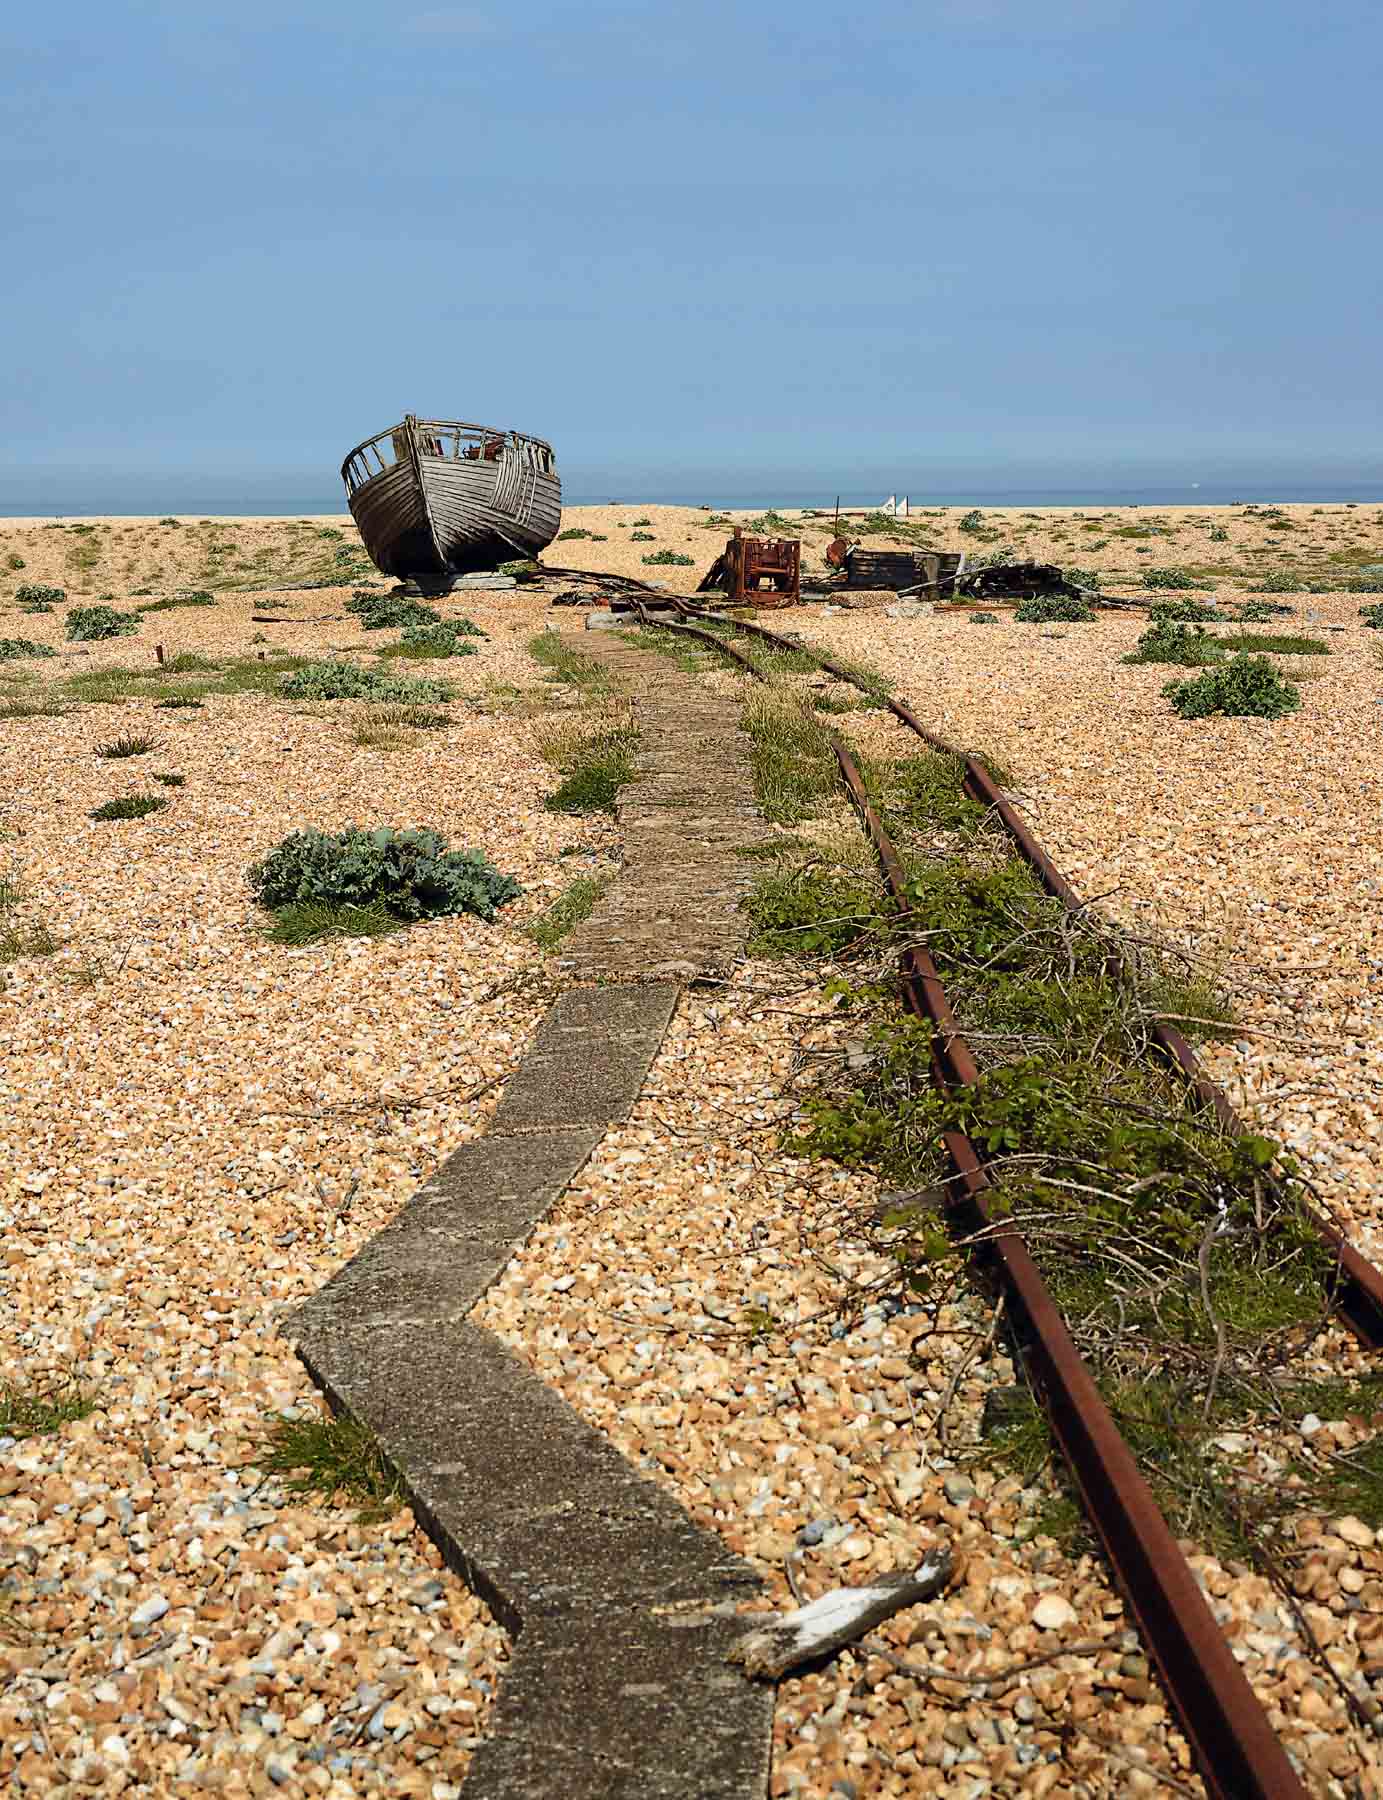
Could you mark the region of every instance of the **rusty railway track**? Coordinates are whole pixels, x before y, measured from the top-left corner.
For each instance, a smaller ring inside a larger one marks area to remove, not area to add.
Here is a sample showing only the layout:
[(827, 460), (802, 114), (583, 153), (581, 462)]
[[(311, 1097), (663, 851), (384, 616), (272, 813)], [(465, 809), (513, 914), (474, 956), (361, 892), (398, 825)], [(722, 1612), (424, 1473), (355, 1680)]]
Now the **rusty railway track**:
[[(932, 748), (963, 762), (965, 792), (1000, 821), (1016, 849), (1037, 876), (1046, 892), (1072, 912), (1084, 911), (1086, 905), (1036, 839), (982, 762), (928, 730), (905, 703), (890, 697), (881, 703), (906, 727)], [(1310, 1221), (1337, 1260), (1338, 1275), (1333, 1298), (1340, 1317), (1362, 1344), (1371, 1349), (1383, 1349), (1383, 1273), (1356, 1251), (1333, 1220), (1311, 1210)], [(1182, 1079), (1201, 1104), (1212, 1110), (1223, 1130), (1238, 1137), (1248, 1130), (1223, 1089), (1205, 1073), (1189, 1040), (1171, 1023), (1154, 1019), (1149, 1028), (1156, 1053), (1167, 1068)], [(747, 620), (728, 621), (737, 629), (781, 651), (806, 652), (823, 669), (864, 692), (869, 691), (855, 671), (814, 650)], [(677, 612), (699, 618), (721, 616), (674, 599)], [(725, 642), (716, 634), (698, 629), (698, 635), (725, 649)], [(1109, 971), (1116, 979), (1122, 969), (1117, 960)], [(747, 659), (735, 652), (735, 660), (748, 667)]]
[[(1213, 1615), (1130, 1449), (1123, 1439), (1021, 1234), (990, 1212), (985, 1159), (967, 1134), (952, 1130), (942, 1137), (954, 1173), (947, 1183), (947, 1209), (1004, 1295), (1017, 1343), (1089, 1515), (1136, 1618), (1207, 1791), (1217, 1800), (1306, 1800), (1304, 1788)], [(980, 1072), (948, 1001), (938, 970), (925, 947), (910, 944), (900, 957), (900, 994), (907, 1010), (932, 1025), (932, 1077), (941, 1091), (949, 1093), (977, 1082)], [(901, 701), (886, 701), (898, 720), (932, 747), (964, 761), (966, 791), (998, 818), (1049, 894), (1075, 912), (1084, 905), (976, 757), (966, 756), (925, 728)], [(1383, 1276), (1347, 1245), (1333, 1224), (1317, 1217), (1316, 1225), (1339, 1259), (1338, 1305), (1347, 1324), (1371, 1347), (1383, 1346)], [(911, 911), (905, 867), (869, 798), (858, 766), (840, 734), (831, 734), (841, 777), (873, 846), (894, 906), (904, 919)], [(1205, 1075), (1183, 1034), (1165, 1025), (1155, 1034), (1159, 1053), (1230, 1132), (1246, 1129), (1221, 1088)], [(733, 645), (690, 620), (713, 615), (674, 599), (680, 621), (653, 620), (635, 598), (639, 619), (708, 643), (761, 680), (764, 672)], [(733, 620), (733, 626), (785, 652), (807, 648), (747, 621)], [(868, 692), (858, 673), (808, 648), (822, 669)]]

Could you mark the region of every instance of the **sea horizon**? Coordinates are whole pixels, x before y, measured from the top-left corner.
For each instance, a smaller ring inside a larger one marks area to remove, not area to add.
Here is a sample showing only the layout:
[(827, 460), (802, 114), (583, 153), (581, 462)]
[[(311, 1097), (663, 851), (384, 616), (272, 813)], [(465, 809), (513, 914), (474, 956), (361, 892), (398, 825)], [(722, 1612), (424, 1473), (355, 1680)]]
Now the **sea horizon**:
[[(971, 508), (1090, 508), (1317, 504), (1360, 505), (1383, 504), (1383, 479), (1367, 476), (1358, 483), (1260, 478), (1187, 484), (1153, 483), (1112, 487), (1078, 484), (1031, 486), (976, 481), (952, 487), (898, 485), (890, 493), (874, 489), (836, 492), (798, 481), (665, 487), (660, 483), (578, 487), (563, 494), (564, 507), (604, 505), (672, 505), (725, 510), (782, 510), (881, 507), (892, 497), (908, 500), (910, 512)], [(175, 478), (163, 489), (154, 477), (128, 484), (56, 483), (51, 497), (32, 493), (21, 499), (6, 495), (0, 477), (0, 518), (86, 519), (108, 517), (280, 517), (348, 515), (344, 494), (325, 486), (243, 489), (232, 482), (180, 487)]]

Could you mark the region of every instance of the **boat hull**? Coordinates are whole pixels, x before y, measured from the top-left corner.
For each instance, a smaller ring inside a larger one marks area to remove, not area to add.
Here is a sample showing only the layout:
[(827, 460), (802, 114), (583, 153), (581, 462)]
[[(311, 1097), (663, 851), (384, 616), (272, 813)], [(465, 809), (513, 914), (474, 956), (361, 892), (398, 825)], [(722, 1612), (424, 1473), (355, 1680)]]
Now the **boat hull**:
[(504, 560), (535, 556), (555, 538), (561, 519), (561, 482), (555, 471), (543, 470), (517, 448), (491, 460), (453, 455), (434, 455), (415, 443), (410, 453), (353, 489), (348, 501), (368, 553), (383, 572), (402, 578), (417, 575), (441, 576), (491, 569)]

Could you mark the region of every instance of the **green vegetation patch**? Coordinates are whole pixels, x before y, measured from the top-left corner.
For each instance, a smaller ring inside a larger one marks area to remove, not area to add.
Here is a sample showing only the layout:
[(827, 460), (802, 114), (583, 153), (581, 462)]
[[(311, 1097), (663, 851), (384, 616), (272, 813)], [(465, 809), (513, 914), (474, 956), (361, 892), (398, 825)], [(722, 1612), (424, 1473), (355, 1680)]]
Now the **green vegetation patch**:
[(1279, 718), (1301, 707), (1299, 690), (1282, 676), (1265, 656), (1240, 655), (1190, 680), (1169, 682), (1162, 691), (1182, 717), (1192, 719), (1215, 716)]
[(1086, 602), (1078, 598), (1056, 595), (1034, 597), (1022, 601), (1015, 610), (1014, 617), (1020, 623), (1091, 622), (1097, 617), (1095, 610)]
[(371, 701), (421, 704), (449, 701), (453, 696), (453, 689), (445, 680), (381, 673), (343, 658), (308, 663), (280, 680), (279, 691), (284, 698), (302, 700), (326, 700), (359, 699)]
[(0, 1384), (0, 1435), (21, 1439), (56, 1433), (65, 1425), (86, 1418), (96, 1409), (96, 1396), (71, 1379), (54, 1385), (25, 1387), (10, 1383)]
[(139, 630), (140, 620), (138, 613), (123, 613), (105, 604), (73, 608), (66, 616), (66, 637), (72, 641), (97, 641), (133, 634)]
[(94, 820), (102, 822), (121, 821), (142, 818), (167, 807), (170, 803), (167, 797), (155, 795), (132, 795), (113, 798), (91, 810), (88, 816)]
[(362, 1520), (381, 1521), (406, 1503), (401, 1478), (385, 1456), (374, 1434), (349, 1416), (298, 1418), (280, 1414), (270, 1421), (265, 1447), (259, 1463), (266, 1473), (287, 1477), (284, 1484), (289, 1493), (332, 1501), (344, 1496), (361, 1508)]
[(552, 904), (537, 918), (523, 928), (524, 935), (544, 950), (550, 950), (590, 915), (608, 885), (607, 878), (594, 875), (581, 875), (570, 882)]
[(50, 610), (52, 605), (64, 602), (67, 598), (66, 591), (61, 587), (42, 584), (27, 583), (19, 586), (15, 592), (15, 602), (22, 607), (46, 610)]
[(406, 596), (390, 593), (378, 593), (357, 589), (345, 604), (345, 609), (359, 618), (364, 629), (371, 630), (438, 625), (442, 616), (434, 609)]
[(363, 908), (378, 904), (404, 922), (465, 913), (492, 922), (499, 908), (522, 892), (516, 880), (499, 872), (479, 850), (450, 851), (442, 834), (430, 829), (403, 830), (350, 826), (333, 835), (310, 829), (292, 833), (246, 873), (260, 905), (273, 912), (303, 904)]
[(30, 658), (52, 658), (58, 653), (50, 646), (18, 638), (0, 638), (0, 662)]

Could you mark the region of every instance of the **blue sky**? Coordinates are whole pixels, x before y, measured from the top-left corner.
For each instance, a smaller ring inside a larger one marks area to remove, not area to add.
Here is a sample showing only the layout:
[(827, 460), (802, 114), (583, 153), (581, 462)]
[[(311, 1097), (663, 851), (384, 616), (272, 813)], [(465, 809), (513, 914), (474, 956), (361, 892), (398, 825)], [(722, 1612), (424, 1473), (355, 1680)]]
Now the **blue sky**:
[(1378, 413), (1380, 15), (1376, 5), (1337, 0), (1319, 13), (1277, 0), (877, 0), (877, 4), (486, 4), (71, 0), (0, 24), (0, 202), (3, 236), (0, 500), (18, 465), (272, 478), (333, 472), (346, 448), (411, 409), (530, 428), (555, 440), (569, 484), (649, 493), (711, 478), (853, 487), (946, 470), (1063, 480), (1075, 470), (1186, 475), (1383, 469)]

